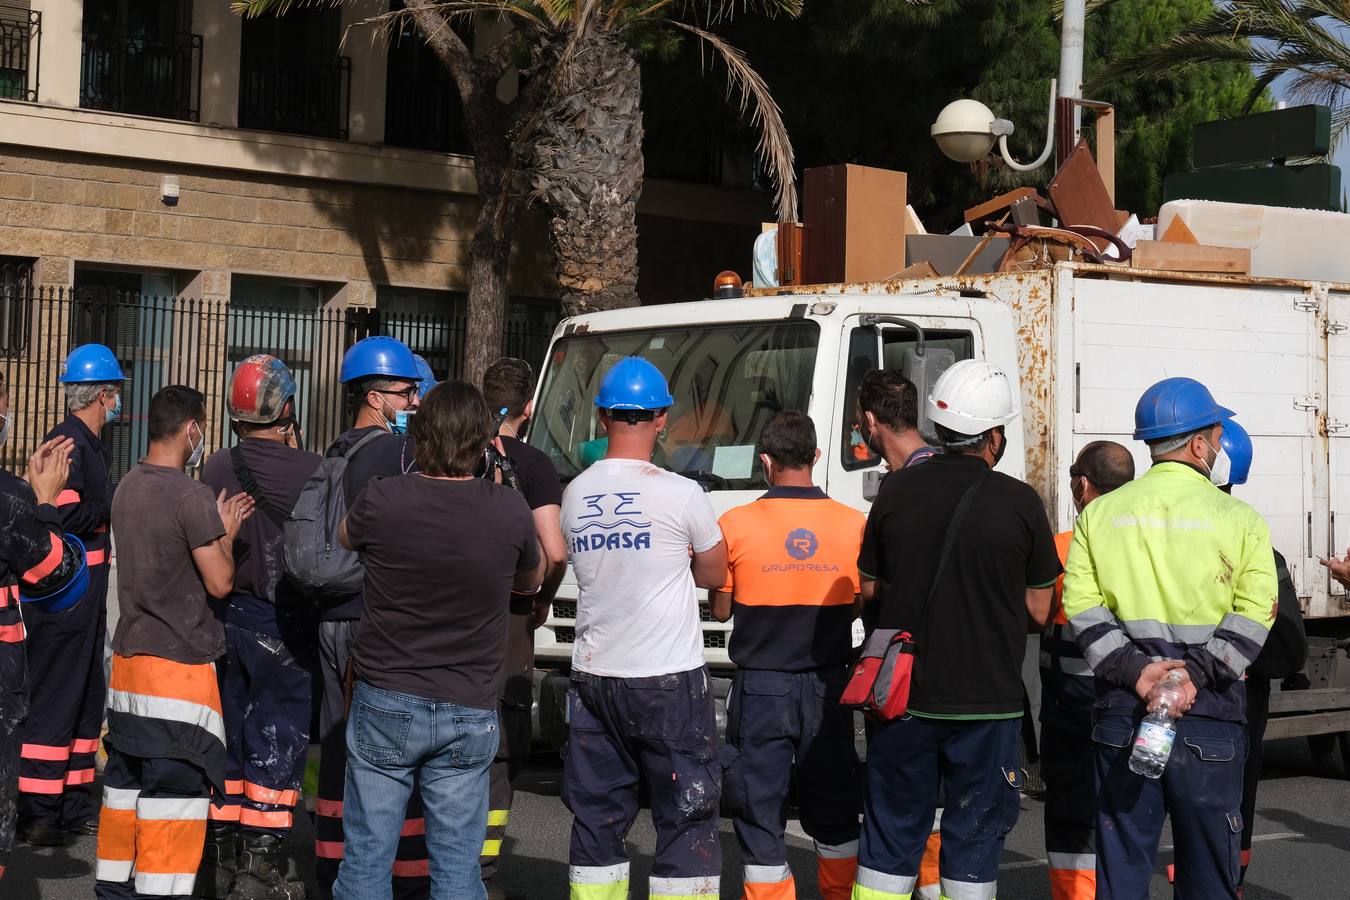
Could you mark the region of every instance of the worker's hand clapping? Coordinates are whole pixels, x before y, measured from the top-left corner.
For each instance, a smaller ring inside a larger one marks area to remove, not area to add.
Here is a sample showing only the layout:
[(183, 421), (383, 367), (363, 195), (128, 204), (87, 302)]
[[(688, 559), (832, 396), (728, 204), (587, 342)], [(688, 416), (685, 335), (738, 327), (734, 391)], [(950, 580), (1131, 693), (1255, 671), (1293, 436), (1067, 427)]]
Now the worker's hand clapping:
[(1137, 696), (1142, 700), (1149, 702), (1152, 694), (1160, 682), (1167, 677), (1168, 673), (1173, 669), (1184, 668), (1184, 663), (1179, 660), (1160, 660), (1149, 664), (1143, 669), (1135, 687)]
[(66, 485), (70, 467), (70, 457), (75, 442), (69, 437), (57, 437), (43, 443), (29, 459), (25, 477), (35, 494), (38, 504), (56, 505), (58, 497)]
[(227, 498), (226, 493), (223, 489), (217, 499), (217, 508), (226, 532), (224, 536), (226, 545), (232, 544), (242, 523), (252, 515), (255, 504), (254, 499), (248, 494), (243, 492)]
[(1319, 563), (1328, 569), (1332, 577), (1343, 586), (1350, 587), (1350, 549), (1347, 549), (1346, 556), (1342, 558), (1319, 559)]

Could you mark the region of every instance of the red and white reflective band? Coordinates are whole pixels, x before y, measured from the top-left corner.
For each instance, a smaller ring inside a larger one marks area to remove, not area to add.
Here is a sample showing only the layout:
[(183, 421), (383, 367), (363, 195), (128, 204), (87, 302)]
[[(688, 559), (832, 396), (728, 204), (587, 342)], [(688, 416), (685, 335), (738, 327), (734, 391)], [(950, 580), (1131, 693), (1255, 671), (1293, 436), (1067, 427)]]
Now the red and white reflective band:
[(63, 761), (69, 759), (73, 748), (66, 746), (53, 746), (24, 743), (21, 747), (21, 758), (32, 760), (47, 761)]

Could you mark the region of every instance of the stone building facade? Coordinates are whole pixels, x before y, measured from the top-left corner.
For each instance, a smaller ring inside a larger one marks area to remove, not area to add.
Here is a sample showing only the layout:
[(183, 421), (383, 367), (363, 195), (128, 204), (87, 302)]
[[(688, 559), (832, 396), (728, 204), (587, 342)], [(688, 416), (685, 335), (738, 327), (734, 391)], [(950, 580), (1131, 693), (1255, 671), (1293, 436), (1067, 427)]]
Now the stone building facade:
[[(38, 295), (81, 298), (79, 309), (0, 307), (0, 350), (7, 375), (46, 383), (66, 346), (112, 329), (98, 302), (116, 303), (120, 355), (149, 382), (178, 372), (198, 372), (212, 387), (244, 352), (270, 349), (304, 358), (319, 335), (346, 310), (369, 309), (383, 322), (461, 317), (475, 207), (474, 174), (448, 80), (414, 33), (383, 42), (347, 28), (388, 8), (388, 0), (298, 10), (280, 19), (241, 21), (223, 0), (0, 0), (0, 273), (0, 299), (17, 297), (18, 281)], [(772, 204), (764, 191), (648, 179), (639, 209), (641, 292), (645, 303), (703, 296), (718, 269), (747, 267), (751, 242)], [(531, 214), (519, 232), (509, 279), (512, 302), (507, 328), (546, 334), (558, 315), (552, 265), (541, 218)], [(309, 322), (278, 345), (247, 311)], [(202, 317), (199, 334), (184, 336), (180, 303), (208, 303), (226, 318)], [(44, 386), (25, 413), (36, 428), (59, 412), (59, 397)], [(454, 328), (428, 330), (424, 347), (448, 373), (456, 351), (435, 346)], [(165, 306), (180, 310), (162, 338), (146, 338), (147, 323)], [(315, 397), (329, 378), (330, 354), (312, 360)], [(470, 39), (496, 40), (491, 24)], [(515, 90), (512, 76), (499, 89)]]

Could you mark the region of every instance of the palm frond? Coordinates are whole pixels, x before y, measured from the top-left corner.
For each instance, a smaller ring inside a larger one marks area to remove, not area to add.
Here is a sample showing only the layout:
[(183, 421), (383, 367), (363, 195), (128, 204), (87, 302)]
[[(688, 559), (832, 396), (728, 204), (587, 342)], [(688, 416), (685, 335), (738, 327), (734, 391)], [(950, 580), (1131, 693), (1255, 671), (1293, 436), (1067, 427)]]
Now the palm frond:
[(728, 96), (739, 91), (738, 108), (743, 116), (754, 104), (749, 116), (751, 125), (759, 130), (757, 151), (777, 184), (776, 197), (779, 221), (797, 222), (797, 196), (794, 152), (780, 109), (763, 79), (750, 64), (742, 52), (717, 35), (698, 26), (671, 18), (665, 22), (691, 33), (716, 51), (728, 68)]
[[(446, 28), (454, 18), (469, 18), (482, 13), (501, 14), (537, 28), (547, 28), (547, 23), (530, 8), (530, 4), (500, 2), (496, 0), (439, 0), (430, 7), (441, 13), (446, 21)], [(419, 25), (413, 11), (406, 8), (371, 16), (354, 23), (353, 27), (370, 27), (379, 35), (387, 36), (399, 30), (406, 24)], [(249, 0), (249, 2), (278, 2), (278, 0)], [(309, 2), (309, 0), (297, 0), (297, 2)], [(339, 3), (343, 0), (334, 0)]]
[[(1337, 105), (1341, 92), (1350, 87), (1350, 49), (1341, 36), (1350, 25), (1350, 4), (1342, 0), (1230, 0), (1189, 25), (1172, 39), (1126, 59), (1115, 61), (1091, 81), (1091, 87), (1098, 88), (1130, 77), (1175, 75), (1195, 67), (1216, 63), (1234, 63), (1254, 68), (1262, 92), (1278, 79), (1286, 79), (1292, 94), (1302, 100)], [(1098, 6), (1111, 0), (1097, 0)]]
[[(624, 18), (628, 21), (650, 19), (673, 6), (681, 19), (699, 22), (707, 27), (732, 18), (739, 12), (755, 12), (767, 18), (774, 18), (780, 15), (795, 18), (804, 10), (805, 0), (647, 0), (636, 5), (628, 0), (612, 0), (612, 5), (624, 7)], [(913, 5), (926, 5), (932, 0), (904, 0)]]

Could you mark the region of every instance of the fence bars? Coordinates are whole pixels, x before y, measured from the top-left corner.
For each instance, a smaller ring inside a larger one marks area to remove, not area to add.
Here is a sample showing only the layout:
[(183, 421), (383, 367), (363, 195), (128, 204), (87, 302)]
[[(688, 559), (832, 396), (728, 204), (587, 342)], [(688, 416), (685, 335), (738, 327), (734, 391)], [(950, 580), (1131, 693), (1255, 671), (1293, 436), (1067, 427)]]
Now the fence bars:
[[(448, 305), (446, 313), (382, 314), (380, 310), (359, 308), (263, 308), (223, 301), (32, 286), (31, 279), (0, 267), (0, 371), (9, 390), (13, 426), (11, 439), (0, 451), (0, 464), (19, 474), (42, 437), (65, 416), (64, 393), (58, 380), (62, 363), (72, 347), (91, 342), (107, 344), (118, 358), (124, 372), (122, 417), (102, 433), (110, 451), (114, 483), (146, 452), (149, 440), (147, 415), (151, 396), (165, 384), (186, 384), (203, 392), (207, 402), (208, 450), (233, 443), (225, 402), (229, 376), (241, 360), (254, 353), (270, 353), (288, 362), (297, 377), (297, 412), (310, 449), (323, 449), (347, 426), (346, 394), (338, 379), (343, 354), (355, 341), (375, 333), (398, 337), (427, 358), (438, 378), (459, 376), (464, 358), (465, 318), (462, 304)], [(527, 358), (538, 372), (557, 314), (539, 316), (537, 305), (524, 315), (514, 306), (507, 329), (506, 353)]]

